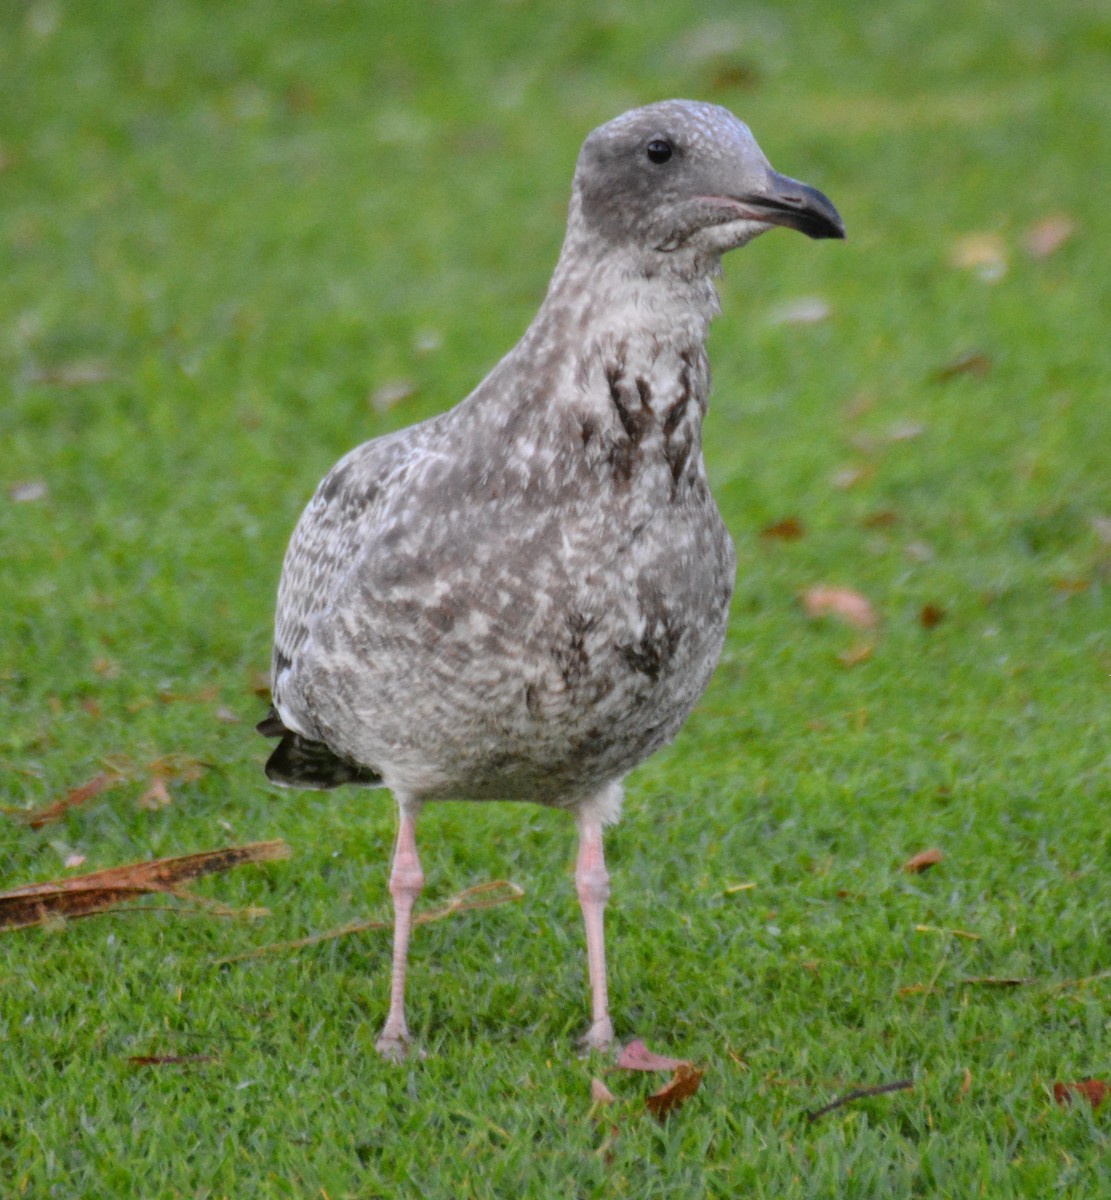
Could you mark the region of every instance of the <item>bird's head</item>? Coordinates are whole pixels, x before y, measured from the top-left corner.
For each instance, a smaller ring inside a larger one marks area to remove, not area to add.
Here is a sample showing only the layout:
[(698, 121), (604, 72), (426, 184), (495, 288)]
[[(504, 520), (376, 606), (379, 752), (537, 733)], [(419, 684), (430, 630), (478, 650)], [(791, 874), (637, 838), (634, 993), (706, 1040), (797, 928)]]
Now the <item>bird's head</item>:
[(632, 110), (598, 128), (588, 136), (579, 155), (574, 182), (573, 210), (589, 234), (609, 245), (657, 258), (714, 265), (723, 253), (743, 245), (776, 225), (787, 226), (815, 238), (845, 238), (844, 224), (830, 200), (821, 191), (774, 171), (745, 124), (722, 106), (682, 100), (669, 100)]

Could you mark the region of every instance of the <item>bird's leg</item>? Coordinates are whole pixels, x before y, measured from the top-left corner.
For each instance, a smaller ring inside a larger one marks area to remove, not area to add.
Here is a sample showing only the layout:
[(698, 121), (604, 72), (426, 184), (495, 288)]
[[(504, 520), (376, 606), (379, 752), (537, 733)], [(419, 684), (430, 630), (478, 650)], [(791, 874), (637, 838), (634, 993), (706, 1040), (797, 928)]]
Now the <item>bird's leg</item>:
[(609, 896), (609, 877), (604, 862), (602, 823), (598, 816), (583, 814), (579, 820), (580, 842), (575, 874), (576, 886), (585, 924), (589, 975), (591, 989), (592, 1023), (581, 1043), (587, 1050), (608, 1050), (613, 1040), (613, 1025), (609, 1014), (604, 941), (604, 909)]
[(389, 883), (395, 911), (393, 953), (389, 1011), (375, 1049), (387, 1059), (399, 1061), (405, 1056), (409, 1038), (404, 1006), (408, 950), (414, 904), (423, 887), (424, 879), (415, 843), (415, 816), (402, 808), (398, 834)]

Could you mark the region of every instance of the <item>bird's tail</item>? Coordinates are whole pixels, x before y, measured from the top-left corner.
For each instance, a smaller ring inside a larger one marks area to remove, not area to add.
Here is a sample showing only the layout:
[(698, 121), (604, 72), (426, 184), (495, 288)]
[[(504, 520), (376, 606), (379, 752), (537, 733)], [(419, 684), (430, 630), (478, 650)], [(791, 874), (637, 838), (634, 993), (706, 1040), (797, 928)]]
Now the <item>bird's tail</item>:
[(265, 765), (266, 776), (274, 783), (286, 787), (325, 790), (348, 784), (370, 787), (383, 786), (383, 778), (375, 770), (361, 766), (337, 755), (323, 743), (305, 737), (287, 728), (272, 706), (269, 713), (255, 728), (265, 737), (277, 737), (281, 739)]

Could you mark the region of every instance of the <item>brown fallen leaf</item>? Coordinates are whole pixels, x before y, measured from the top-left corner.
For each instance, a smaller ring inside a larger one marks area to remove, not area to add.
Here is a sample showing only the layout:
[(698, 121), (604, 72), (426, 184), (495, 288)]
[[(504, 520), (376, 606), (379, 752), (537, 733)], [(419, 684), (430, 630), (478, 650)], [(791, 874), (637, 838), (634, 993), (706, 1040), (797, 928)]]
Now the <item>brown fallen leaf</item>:
[(805, 529), (801, 521), (796, 516), (789, 516), (762, 529), (760, 533), (761, 538), (769, 540), (797, 540), (805, 536)]
[(854, 645), (845, 650), (838, 652), (837, 659), (846, 667), (851, 668), (869, 660), (873, 655), (876, 647), (870, 642), (862, 642)]
[(114, 772), (102, 772), (84, 784), (72, 789), (61, 799), (43, 807), (16, 814), (19, 820), (33, 829), (38, 829), (59, 819), (67, 812), (86, 803), (121, 782), (121, 776)]
[(125, 901), (150, 893), (164, 893), (196, 903), (202, 899), (180, 889), (182, 883), (205, 875), (225, 871), (245, 863), (259, 863), (288, 857), (291, 851), (285, 842), (278, 840), (230, 847), (188, 855), (133, 863), (80, 876), (25, 886), (0, 894), (0, 929), (11, 929), (42, 924), (54, 918), (75, 918), (105, 911)]
[(944, 857), (940, 849), (932, 848), (917, 853), (904, 863), (902, 869), (909, 873), (921, 873), (942, 862)]
[(680, 1062), (675, 1068), (672, 1078), (660, 1089), (646, 1098), (645, 1103), (648, 1110), (658, 1120), (662, 1122), (674, 1111), (696, 1094), (702, 1081), (703, 1071), (688, 1062)]
[(605, 1104), (610, 1104), (615, 1103), (617, 1098), (601, 1080), (595, 1077), (591, 1081), (591, 1098), (594, 1103)]
[(994, 282), (1006, 275), (1008, 264), (1006, 245), (1000, 235), (990, 232), (969, 234), (958, 239), (953, 247), (950, 262), (955, 268), (974, 271), (983, 281)]
[(1052, 256), (1073, 237), (1076, 231), (1076, 224), (1068, 215), (1058, 213), (1047, 216), (1034, 223), (1025, 232), (1022, 239), (1024, 248), (1031, 257), (1037, 260), (1043, 260)]
[(617, 1069), (632, 1071), (643, 1071), (674, 1070), (683, 1065), (685, 1061), (658, 1054), (649, 1050), (641, 1039), (634, 1039), (623, 1048), (616, 1064)]
[(932, 603), (928, 603), (920, 610), (918, 619), (923, 628), (931, 630), (937, 627), (946, 618), (946, 613), (943, 608)]
[(971, 375), (977, 378), (982, 378), (988, 375), (992, 367), (992, 360), (988, 355), (980, 351), (974, 350), (964, 352), (937, 369), (932, 376), (934, 382), (944, 382), (962, 375)]
[(835, 586), (815, 586), (804, 591), (801, 598), (806, 614), (815, 619), (830, 616), (837, 618), (857, 628), (874, 628), (879, 621), (871, 602), (859, 592), (845, 587)]
[(1059, 1105), (1068, 1106), (1072, 1104), (1073, 1095), (1081, 1096), (1089, 1101), (1094, 1110), (1099, 1108), (1111, 1087), (1105, 1082), (1095, 1079), (1089, 1079), (1070, 1083), (1055, 1082), (1053, 1090), (1055, 1099)]
[(880, 529), (892, 527), (898, 523), (899, 518), (897, 513), (889, 509), (875, 511), (865, 516), (861, 522), (862, 526), (869, 529)]

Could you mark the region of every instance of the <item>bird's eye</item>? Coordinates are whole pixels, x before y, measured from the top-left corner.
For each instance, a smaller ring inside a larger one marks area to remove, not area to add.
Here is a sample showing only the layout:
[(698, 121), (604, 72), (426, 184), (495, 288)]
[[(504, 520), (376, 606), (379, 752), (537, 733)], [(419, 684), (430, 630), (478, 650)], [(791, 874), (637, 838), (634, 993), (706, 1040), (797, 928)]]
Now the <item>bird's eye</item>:
[(661, 164), (666, 162), (672, 157), (673, 151), (671, 144), (667, 141), (662, 139), (655, 139), (647, 144), (646, 151), (648, 159), (655, 164)]

